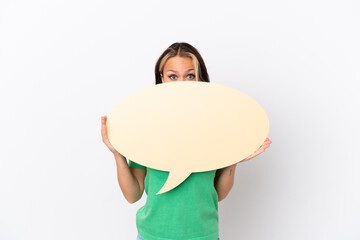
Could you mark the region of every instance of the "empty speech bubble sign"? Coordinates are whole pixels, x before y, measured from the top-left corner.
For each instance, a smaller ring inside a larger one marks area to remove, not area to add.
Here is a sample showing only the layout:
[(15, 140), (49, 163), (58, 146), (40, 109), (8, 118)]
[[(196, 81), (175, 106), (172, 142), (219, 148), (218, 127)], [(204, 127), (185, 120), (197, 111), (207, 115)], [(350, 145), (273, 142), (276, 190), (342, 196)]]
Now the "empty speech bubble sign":
[(200, 172), (214, 170), (229, 166), (242, 160), (254, 153), (264, 143), (269, 130), (269, 123), (267, 115), (261, 106), (254, 100), (245, 94), (235, 89), (219, 84), (195, 81), (180, 81), (158, 84), (138, 90), (124, 98), (109, 112), (107, 122), (107, 131), (109, 140), (116, 150), (124, 156), (139, 164), (152, 168), (170, 172), (166, 182), (157, 194), (164, 193), (174, 188), (184, 181), (193, 172)]

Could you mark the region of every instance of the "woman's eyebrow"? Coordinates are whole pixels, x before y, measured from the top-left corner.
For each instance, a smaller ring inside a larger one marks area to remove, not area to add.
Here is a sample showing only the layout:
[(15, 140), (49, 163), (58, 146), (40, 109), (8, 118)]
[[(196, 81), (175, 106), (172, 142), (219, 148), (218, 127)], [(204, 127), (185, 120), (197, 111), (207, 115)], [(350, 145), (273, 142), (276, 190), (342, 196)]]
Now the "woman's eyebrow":
[[(177, 71), (175, 70), (170, 70), (172, 69), (168, 70), (168, 72), (171, 71), (177, 73)], [(189, 72), (195, 69), (189, 69), (184, 72)]]

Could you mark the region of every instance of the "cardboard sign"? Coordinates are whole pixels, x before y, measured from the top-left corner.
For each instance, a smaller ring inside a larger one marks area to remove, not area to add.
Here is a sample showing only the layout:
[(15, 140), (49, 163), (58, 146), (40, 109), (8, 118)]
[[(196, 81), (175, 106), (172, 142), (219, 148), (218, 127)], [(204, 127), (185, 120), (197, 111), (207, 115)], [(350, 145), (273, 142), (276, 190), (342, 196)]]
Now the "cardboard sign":
[(152, 168), (164, 171), (170, 171), (167, 181), (157, 194), (167, 192), (181, 183), (193, 172), (200, 172), (213, 170), (229, 166), (242, 160), (254, 153), (263, 143), (268, 135), (269, 123), (266, 113), (258, 103), (244, 93), (229, 87), (213, 83), (194, 81), (178, 81), (155, 85), (137, 91), (122, 99), (111, 111), (108, 115), (107, 124), (107, 131), (109, 140), (116, 150), (124, 156), (139, 164)]

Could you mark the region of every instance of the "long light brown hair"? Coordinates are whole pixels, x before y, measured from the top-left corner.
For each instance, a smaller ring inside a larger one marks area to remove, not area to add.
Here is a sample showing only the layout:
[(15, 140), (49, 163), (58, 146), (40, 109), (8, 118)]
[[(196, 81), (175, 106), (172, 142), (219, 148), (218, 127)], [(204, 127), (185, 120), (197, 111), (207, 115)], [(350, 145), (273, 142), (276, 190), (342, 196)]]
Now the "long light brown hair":
[(184, 42), (176, 42), (169, 46), (161, 55), (157, 61), (155, 67), (155, 84), (162, 84), (161, 74), (163, 74), (164, 65), (169, 58), (177, 56), (184, 57), (191, 57), (195, 70), (196, 79), (199, 81), (210, 82), (206, 66), (200, 54), (196, 48), (189, 44)]

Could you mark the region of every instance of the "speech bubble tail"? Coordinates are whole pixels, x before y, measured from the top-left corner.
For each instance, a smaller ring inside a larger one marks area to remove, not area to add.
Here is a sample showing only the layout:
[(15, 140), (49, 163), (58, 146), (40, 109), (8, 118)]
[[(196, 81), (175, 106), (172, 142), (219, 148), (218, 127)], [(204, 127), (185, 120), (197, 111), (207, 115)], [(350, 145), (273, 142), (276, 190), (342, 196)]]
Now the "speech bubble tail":
[(156, 195), (164, 193), (174, 188), (183, 182), (191, 173), (192, 172), (182, 172), (170, 171), (167, 179), (165, 183), (162, 188), (158, 191)]

